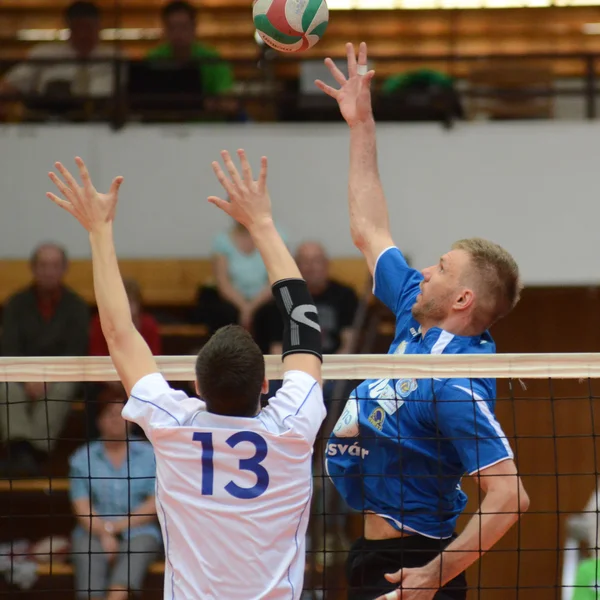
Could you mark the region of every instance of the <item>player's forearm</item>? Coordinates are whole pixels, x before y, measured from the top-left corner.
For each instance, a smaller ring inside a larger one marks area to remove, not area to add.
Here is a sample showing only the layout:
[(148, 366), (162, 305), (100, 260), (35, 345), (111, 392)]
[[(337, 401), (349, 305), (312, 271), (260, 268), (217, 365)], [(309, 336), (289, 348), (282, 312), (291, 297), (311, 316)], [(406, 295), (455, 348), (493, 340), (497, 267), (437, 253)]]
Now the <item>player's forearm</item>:
[(112, 224), (105, 224), (100, 229), (90, 232), (90, 243), (92, 251), (92, 259), (94, 288), (101, 325), (107, 343), (117, 338), (124, 333), (136, 330), (133, 322), (129, 303), (119, 268), (114, 245)]
[(76, 516), (77, 521), (81, 527), (95, 535), (99, 536), (105, 533), (105, 520), (97, 515), (87, 500), (82, 499), (73, 501), (73, 510)]
[(352, 327), (348, 327), (343, 329), (340, 333), (340, 337), (341, 343), (339, 348), (337, 352), (339, 354), (347, 354), (351, 353), (352, 348), (353, 336), (353, 331), (354, 331)]
[(371, 121), (354, 126), (350, 130), (349, 208), (351, 233), (355, 245), (362, 250), (369, 241), (370, 237), (389, 232), (389, 221), (387, 205), (378, 169), (375, 121)]
[(128, 529), (139, 527), (148, 523), (155, 521), (156, 517), (156, 506), (155, 497), (153, 496), (148, 498), (141, 504), (128, 516), (115, 522), (114, 525), (115, 533), (120, 533)]
[(503, 490), (489, 491), (480, 506), (480, 512), (472, 517), (463, 531), (439, 556), (426, 566), (432, 577), (440, 586), (444, 585), (464, 571), (485, 553), (492, 548), (519, 519), (521, 513), (527, 510), (528, 500), (524, 490), (522, 498), (517, 492)]
[(250, 304), (250, 308), (254, 311), (267, 302), (272, 299), (272, 290), (270, 284), (264, 288), (259, 293), (252, 301)]
[(239, 293), (229, 281), (223, 281), (221, 282), (217, 282), (217, 286), (219, 294), (226, 300), (235, 306), (240, 311), (244, 309), (248, 304), (247, 300)]
[(261, 255), (268, 274), (270, 283), (273, 284), (279, 280), (291, 278), (302, 278), (299, 270), (287, 247), (276, 229), (272, 220), (257, 223), (248, 228), (254, 242)]

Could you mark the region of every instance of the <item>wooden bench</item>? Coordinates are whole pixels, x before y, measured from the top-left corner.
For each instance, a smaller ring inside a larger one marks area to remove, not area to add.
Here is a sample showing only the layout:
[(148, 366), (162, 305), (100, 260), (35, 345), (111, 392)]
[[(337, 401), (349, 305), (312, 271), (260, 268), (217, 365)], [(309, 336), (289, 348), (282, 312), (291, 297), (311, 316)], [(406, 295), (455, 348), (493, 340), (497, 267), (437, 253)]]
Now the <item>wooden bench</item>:
[[(165, 306), (191, 306), (195, 301), (199, 286), (210, 283), (212, 279), (211, 261), (207, 259), (126, 259), (119, 262), (122, 276), (136, 279), (141, 288), (145, 304), (150, 307)], [(354, 288), (359, 296), (363, 293), (368, 277), (368, 270), (363, 257), (343, 257), (330, 259), (331, 277)], [(0, 264), (0, 303), (4, 303), (10, 296), (30, 283), (31, 277), (29, 262), (25, 260), (2, 260)], [(95, 304), (91, 260), (72, 260), (65, 282), (91, 304)], [(186, 334), (195, 335), (189, 328)], [(168, 336), (169, 329), (165, 328), (164, 333)]]

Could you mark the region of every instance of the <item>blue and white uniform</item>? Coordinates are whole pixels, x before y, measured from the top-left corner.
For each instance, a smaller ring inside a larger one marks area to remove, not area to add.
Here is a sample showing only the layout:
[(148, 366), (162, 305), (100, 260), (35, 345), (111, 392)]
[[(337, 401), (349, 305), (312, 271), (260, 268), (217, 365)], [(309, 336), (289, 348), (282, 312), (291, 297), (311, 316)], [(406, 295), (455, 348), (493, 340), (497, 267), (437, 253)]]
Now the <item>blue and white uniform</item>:
[[(494, 379), (429, 379), (365, 380), (352, 393), (326, 447), (326, 468), (335, 486), (349, 506), (356, 510), (372, 512), (382, 516), (397, 530), (433, 538), (449, 538), (453, 534), (458, 516), (464, 509), (467, 499), (460, 486), (461, 477), (514, 457), (509, 443), (494, 415), (496, 385)], [(495, 345), (489, 333), (468, 337), (456, 336), (435, 326), (422, 335), (419, 323), (413, 318), (411, 310), (419, 293), (423, 277), (419, 272), (409, 267), (399, 249), (391, 246), (378, 257), (374, 272), (374, 294), (396, 314), (396, 328), (389, 354), (475, 354), (495, 352)]]
[(232, 600), (236, 598), (247, 600), (299, 600), (302, 594), (305, 562), (305, 542), (312, 492), (312, 451), (315, 438), (326, 414), (320, 385), (309, 374), (299, 371), (287, 371), (281, 387), (255, 418), (221, 416), (207, 411), (205, 402), (172, 388), (159, 373), (149, 374), (137, 382), (123, 411), (124, 418), (141, 426), (153, 446), (156, 459), (156, 504), (165, 546), (164, 600)]

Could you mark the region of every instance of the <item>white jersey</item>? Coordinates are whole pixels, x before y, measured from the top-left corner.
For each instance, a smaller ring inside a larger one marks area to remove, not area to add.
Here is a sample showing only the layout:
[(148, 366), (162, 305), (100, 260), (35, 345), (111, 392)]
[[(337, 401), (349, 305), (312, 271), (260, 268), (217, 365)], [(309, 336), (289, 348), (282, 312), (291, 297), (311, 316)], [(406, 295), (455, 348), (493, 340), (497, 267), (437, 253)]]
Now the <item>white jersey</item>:
[(208, 413), (204, 402), (172, 389), (159, 373), (148, 375), (135, 384), (122, 416), (141, 426), (154, 448), (156, 459), (156, 504), (165, 546), (165, 600), (279, 600), (297, 600), (302, 594), (305, 559), (305, 539), (312, 493), (312, 447), (326, 413), (320, 386), (312, 377), (301, 371), (286, 372), (282, 387), (255, 418), (228, 417)]

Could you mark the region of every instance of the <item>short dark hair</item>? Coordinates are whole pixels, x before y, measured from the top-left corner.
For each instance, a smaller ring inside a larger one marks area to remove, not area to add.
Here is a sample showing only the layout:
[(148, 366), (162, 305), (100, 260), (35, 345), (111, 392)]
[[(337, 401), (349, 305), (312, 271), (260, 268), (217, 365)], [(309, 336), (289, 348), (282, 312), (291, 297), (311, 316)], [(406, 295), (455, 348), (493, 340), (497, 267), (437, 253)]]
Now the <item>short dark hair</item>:
[(161, 16), (163, 21), (165, 21), (172, 15), (181, 12), (185, 12), (193, 22), (196, 20), (197, 12), (196, 8), (190, 3), (183, 0), (174, 0), (164, 6), (161, 11)]
[(196, 365), (196, 377), (201, 397), (206, 403), (208, 412), (227, 416), (252, 417), (257, 413), (262, 386), (265, 376), (265, 366), (263, 354), (247, 330), (237, 325), (230, 325), (221, 328), (215, 333), (198, 354)]
[(83, 18), (100, 19), (100, 10), (97, 5), (90, 1), (78, 0), (69, 5), (66, 9), (64, 14), (66, 22), (69, 23), (74, 19)]
[(64, 247), (56, 243), (52, 242), (44, 242), (35, 247), (33, 251), (30, 256), (30, 266), (34, 267), (38, 259), (39, 254), (41, 250), (45, 248), (50, 247), (54, 248), (60, 252), (62, 256), (64, 266), (67, 267), (69, 261), (67, 252)]

